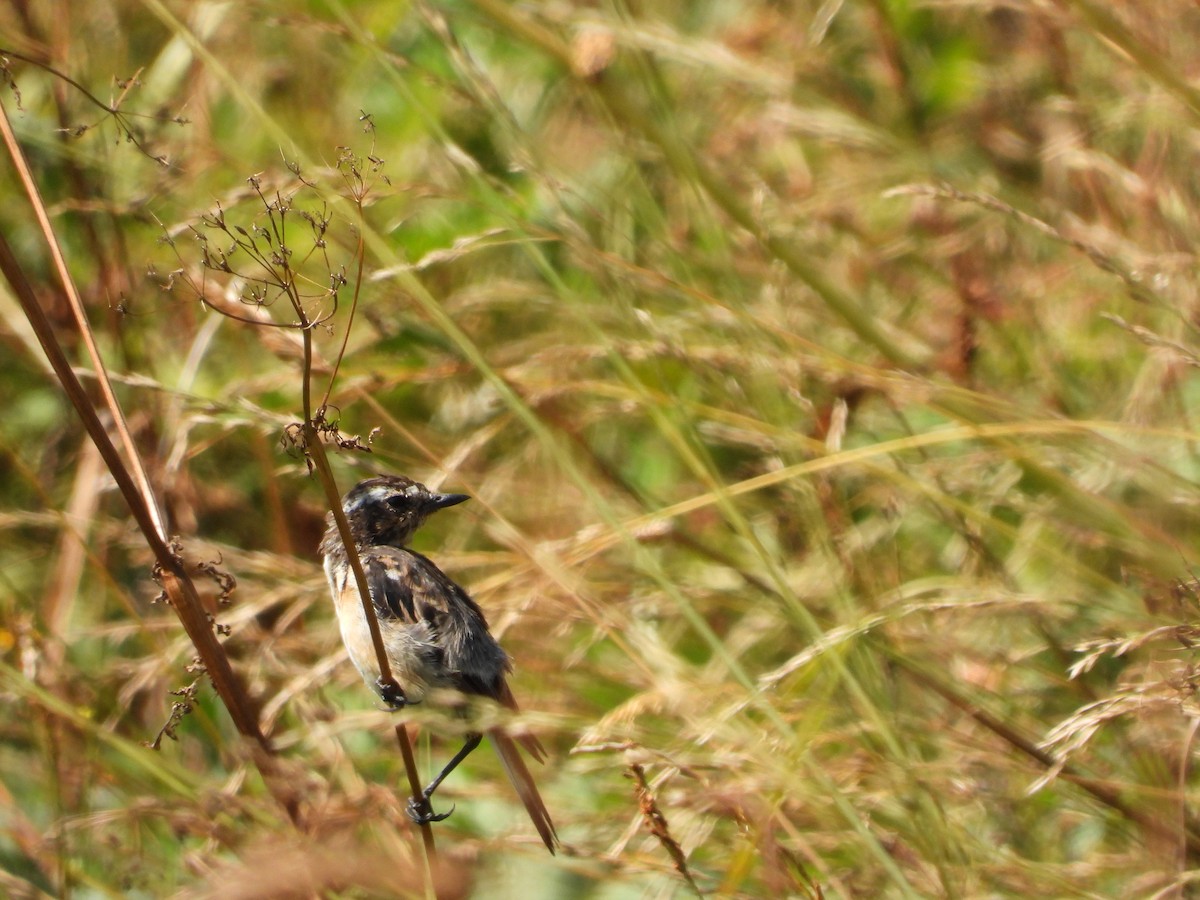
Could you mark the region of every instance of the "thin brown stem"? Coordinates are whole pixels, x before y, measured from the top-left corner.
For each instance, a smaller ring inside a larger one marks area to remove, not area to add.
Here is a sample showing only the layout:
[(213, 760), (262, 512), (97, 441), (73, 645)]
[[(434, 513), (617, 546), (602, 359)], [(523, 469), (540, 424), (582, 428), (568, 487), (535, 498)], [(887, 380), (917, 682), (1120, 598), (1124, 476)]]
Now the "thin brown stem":
[[(397, 723), (395, 727), (396, 735), (404, 762), (412, 798), (418, 801), (423, 795), (423, 789), (417, 769), (410, 736), (404, 723)], [(437, 860), (436, 848), (430, 823), (424, 821), (420, 826), (427, 864), (427, 874), (436, 868)]]
[(182, 562), (159, 534), (160, 524), (138, 488), (118, 450), (109, 437), (81, 382), (75, 374), (44, 312), (39, 305), (31, 284), (6, 241), (0, 234), (0, 268), (29, 321), (58, 380), (104, 460), (160, 568), (163, 587), (239, 732), (252, 739), (265, 751), (270, 752), (269, 744), (260, 730), (251, 700), (232, 668), (222, 646), (217, 641), (195, 588)]
[(327, 406), (343, 359), (345, 355), (358, 304), (364, 271), (365, 251), (362, 223), (362, 210), (360, 205), (360, 226), (358, 230), (358, 244), (356, 252), (357, 260), (357, 274), (354, 291), (349, 314), (339, 351), (334, 361), (333, 367), (322, 402), (322, 408)]
[[(403, 703), (405, 694), (402, 686), (395, 680), (372, 601), (369, 587), (341, 501), (340, 494), (313, 414), (312, 403), (312, 326), (290, 280), (288, 294), (300, 320), (303, 352), (302, 393), (303, 430), (305, 445), (325, 492), (326, 502), (331, 512), (353, 573), (380, 672), (378, 687), (388, 703)], [(419, 800), (423, 793), (407, 729), (401, 723), (396, 725), (396, 733), (414, 800)], [(436, 851), (430, 826), (424, 823), (421, 827), (428, 865), (432, 867), (436, 861)], [(359, 242), (359, 278), (356, 284), (355, 305), (357, 305), (357, 285), (361, 283), (363, 244)]]
[(124, 451), (125, 457), (143, 501), (149, 512), (157, 535), (164, 543), (167, 538), (165, 524), (147, 474), (110, 381), (79, 295), (76, 289), (38, 187), (13, 131), (5, 109), (0, 105), (0, 133), (29, 200), (51, 254), (70, 308), (92, 364), (101, 393)]

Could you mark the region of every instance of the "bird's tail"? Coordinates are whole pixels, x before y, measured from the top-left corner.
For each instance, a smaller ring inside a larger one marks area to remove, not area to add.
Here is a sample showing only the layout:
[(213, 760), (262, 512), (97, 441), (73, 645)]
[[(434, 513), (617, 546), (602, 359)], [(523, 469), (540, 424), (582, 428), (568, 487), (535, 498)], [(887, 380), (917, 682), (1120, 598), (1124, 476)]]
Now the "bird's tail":
[[(500, 727), (489, 729), (487, 733), (500, 759), (506, 774), (516, 791), (534, 825), (550, 853), (554, 855), (558, 840), (556, 830), (531, 774), (514, 739)], [(538, 751), (530, 750), (540, 762), (540, 745), (533, 741)]]

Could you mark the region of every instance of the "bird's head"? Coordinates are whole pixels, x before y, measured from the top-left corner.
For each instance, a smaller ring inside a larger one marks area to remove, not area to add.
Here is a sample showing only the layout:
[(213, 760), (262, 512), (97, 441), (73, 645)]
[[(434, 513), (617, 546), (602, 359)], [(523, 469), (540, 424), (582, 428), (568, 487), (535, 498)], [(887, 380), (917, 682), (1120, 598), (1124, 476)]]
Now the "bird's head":
[(404, 546), (429, 515), (438, 510), (461, 503), (470, 498), (466, 495), (437, 493), (404, 476), (378, 476), (360, 482), (343, 497), (343, 508), (356, 541), (364, 545), (381, 545)]

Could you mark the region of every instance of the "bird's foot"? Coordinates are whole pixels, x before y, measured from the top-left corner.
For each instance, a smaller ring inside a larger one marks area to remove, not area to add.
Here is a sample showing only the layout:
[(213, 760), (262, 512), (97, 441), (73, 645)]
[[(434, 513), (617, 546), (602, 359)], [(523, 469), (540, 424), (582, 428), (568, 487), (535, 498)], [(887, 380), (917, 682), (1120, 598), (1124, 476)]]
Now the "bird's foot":
[(398, 701), (390, 701), (384, 697), (384, 705), (376, 707), (381, 711), (386, 712), (398, 712), (410, 706), (419, 705), (421, 701), (405, 698)]
[(416, 825), (424, 825), (445, 820), (455, 811), (454, 805), (449, 811), (439, 814), (433, 813), (429, 797), (423, 797), (419, 800), (413, 797), (409, 799), (406, 810), (408, 816)]
[(380, 696), (386, 705), (386, 709), (390, 711), (398, 711), (410, 705), (414, 705), (419, 702), (408, 698), (401, 687), (393, 680), (384, 681), (381, 677), (375, 684)]

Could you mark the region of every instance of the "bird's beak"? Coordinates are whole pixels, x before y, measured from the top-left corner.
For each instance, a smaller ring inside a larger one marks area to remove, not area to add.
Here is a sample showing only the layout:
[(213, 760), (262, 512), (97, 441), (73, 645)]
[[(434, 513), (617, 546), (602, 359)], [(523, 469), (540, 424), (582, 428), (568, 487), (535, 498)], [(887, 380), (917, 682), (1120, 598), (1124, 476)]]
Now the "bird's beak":
[(461, 494), (436, 494), (432, 500), (433, 506), (437, 509), (442, 509), (457, 505), (470, 499), (469, 495)]

